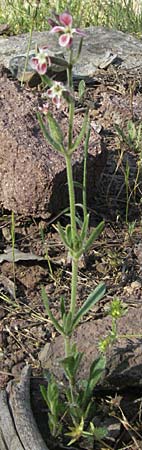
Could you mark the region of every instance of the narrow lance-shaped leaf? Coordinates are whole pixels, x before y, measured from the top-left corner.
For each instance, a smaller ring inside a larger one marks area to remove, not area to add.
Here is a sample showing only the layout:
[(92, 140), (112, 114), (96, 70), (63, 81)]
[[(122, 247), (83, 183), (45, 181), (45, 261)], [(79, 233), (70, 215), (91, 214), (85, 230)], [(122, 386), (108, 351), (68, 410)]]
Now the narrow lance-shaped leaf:
[(82, 242), (83, 242), (86, 237), (88, 229), (89, 219), (89, 214), (87, 214), (85, 218), (84, 219), (84, 220), (81, 231), (80, 237)]
[(64, 334), (66, 335), (70, 335), (70, 334), (72, 330), (72, 314), (70, 310), (69, 313), (65, 314), (64, 313), (63, 320), (63, 326)]
[(83, 397), (82, 401), (82, 405), (85, 410), (86, 410), (87, 407), (92, 395), (92, 393), (96, 385), (102, 376), (104, 370), (106, 365), (106, 359), (105, 357), (101, 355), (92, 363), (90, 370), (89, 379), (88, 377), (86, 388), (85, 388)]
[(41, 129), (42, 130), (45, 137), (53, 148), (59, 152), (63, 154), (64, 154), (64, 149), (63, 145), (62, 145), (54, 140), (49, 133), (45, 125), (39, 112), (37, 112), (37, 115), (38, 119)]
[(72, 231), (71, 226), (69, 223), (66, 227), (66, 235), (67, 241), (70, 246), (72, 245)]
[(40, 76), (42, 77), (41, 78), (44, 86), (46, 85), (47, 86), (52, 87), (53, 86), (53, 82), (51, 78), (50, 78), (45, 74)]
[(104, 296), (106, 289), (105, 285), (104, 283), (100, 283), (95, 289), (88, 297), (82, 306), (77, 313), (73, 321), (72, 328), (75, 328), (76, 326), (79, 322), (83, 315), (87, 313), (93, 306), (96, 303)]
[(84, 247), (84, 252), (88, 251), (91, 246), (93, 243), (98, 237), (102, 231), (104, 227), (104, 221), (102, 221), (92, 232), (87, 241)]
[(51, 137), (54, 139), (57, 144), (62, 144), (63, 142), (63, 134), (61, 129), (58, 123), (51, 113), (52, 112), (48, 112), (47, 115), (49, 129)]
[(60, 301), (60, 308), (61, 314), (62, 320), (65, 313), (66, 313), (65, 306), (65, 300), (63, 296), (61, 296)]
[(51, 321), (55, 327), (57, 331), (63, 335), (64, 335), (64, 331), (60, 324), (58, 322), (53, 315), (50, 309), (49, 304), (48, 298), (46, 292), (45, 293), (45, 289), (42, 285), (42, 297), (45, 308), (49, 317)]
[(85, 89), (86, 85), (84, 80), (80, 80), (78, 88), (79, 99), (80, 98), (84, 95), (85, 91)]
[(71, 154), (77, 149), (80, 144), (82, 139), (84, 136), (85, 135), (88, 122), (88, 110), (87, 113), (85, 115), (82, 127), (80, 132), (74, 143), (73, 143), (69, 152), (69, 154)]
[(121, 138), (125, 141), (123, 142), (127, 143), (127, 139), (126, 136), (123, 131), (119, 126), (120, 125), (115, 124), (115, 128), (119, 136), (121, 136)]
[(67, 248), (70, 248), (69, 242), (67, 241), (67, 237), (65, 232), (64, 231), (61, 225), (60, 224), (59, 222), (58, 224), (58, 231), (61, 238), (64, 244)]

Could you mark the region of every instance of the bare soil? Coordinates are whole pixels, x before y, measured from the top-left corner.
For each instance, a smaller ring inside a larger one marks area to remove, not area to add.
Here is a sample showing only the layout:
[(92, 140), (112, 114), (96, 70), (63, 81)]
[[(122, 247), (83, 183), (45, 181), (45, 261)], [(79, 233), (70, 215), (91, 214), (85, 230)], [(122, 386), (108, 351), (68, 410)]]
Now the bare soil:
[[(97, 320), (102, 320), (102, 334), (100, 338), (104, 338), (106, 330), (103, 326), (103, 319), (106, 315), (106, 308), (115, 295), (124, 301), (131, 312), (131, 321), (135, 316), (137, 334), (141, 334), (142, 300), (142, 254), (141, 239), (142, 235), (141, 218), (141, 201), (142, 181), (141, 174), (135, 186), (138, 165), (138, 161), (142, 164), (141, 149), (137, 150), (121, 141), (116, 132), (115, 123), (126, 129), (128, 120), (133, 120), (137, 127), (142, 119), (142, 105), (141, 82), (121, 76), (116, 80), (115, 76), (111, 73), (104, 72), (98, 83), (88, 87), (86, 95), (82, 102), (76, 101), (76, 118), (89, 101), (90, 107), (91, 127), (99, 125), (108, 149), (108, 156), (106, 164), (96, 188), (96, 193), (92, 202), (89, 206), (90, 216), (90, 230), (104, 218), (106, 227), (80, 266), (78, 282), (78, 294), (77, 301), (80, 306), (88, 294), (101, 280), (106, 283), (107, 291), (106, 296), (84, 320), (83, 326), (87, 321), (89, 333), (93, 333), (94, 325)], [(30, 252), (35, 255), (43, 257), (41, 261), (24, 260), (24, 256), (16, 263), (4, 261), (1, 263), (0, 286), (0, 388), (6, 387), (7, 381), (14, 378), (18, 380), (22, 368), (28, 361), (32, 366), (32, 401), (34, 413), (43, 436), (47, 444), (47, 411), (39, 391), (39, 386), (43, 379), (43, 372), (39, 358), (39, 353), (46, 343), (55, 341), (57, 334), (49, 320), (44, 309), (41, 294), (41, 286), (44, 285), (50, 298), (52, 311), (59, 319), (59, 299), (62, 294), (69, 302), (70, 292), (71, 268), (67, 260), (67, 256), (57, 234), (55, 227), (58, 219), (64, 226), (68, 219), (63, 213), (60, 216), (45, 220), (38, 218), (15, 215), (15, 248), (25, 253)], [(122, 388), (119, 393), (121, 397), (121, 410), (119, 406), (117, 413), (121, 422), (121, 432), (113, 445), (114, 449), (124, 448), (134, 450), (141, 447), (141, 403), (142, 391), (140, 387), (135, 386), (134, 390)], [(7, 248), (12, 246), (11, 233), (11, 213), (1, 208), (0, 225), (0, 250), (2, 255)], [(100, 402), (111, 411), (117, 392), (113, 391), (97, 393)], [(126, 221), (127, 194), (125, 176), (128, 161), (130, 170), (128, 184), (129, 201), (128, 210), (128, 225)], [(121, 328), (122, 334), (126, 334), (131, 327), (126, 315)], [(130, 225), (135, 222), (133, 233), (130, 233)], [(80, 332), (80, 342), (83, 337)], [(14, 84), (11, 80), (11, 89)], [(128, 428), (127, 421), (131, 424)], [(125, 421), (122, 410), (126, 417)]]

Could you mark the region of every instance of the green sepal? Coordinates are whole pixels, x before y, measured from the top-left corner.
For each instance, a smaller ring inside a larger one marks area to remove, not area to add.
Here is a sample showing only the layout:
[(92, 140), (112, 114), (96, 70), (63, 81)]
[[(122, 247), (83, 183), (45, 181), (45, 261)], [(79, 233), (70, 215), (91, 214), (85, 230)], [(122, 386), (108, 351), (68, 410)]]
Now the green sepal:
[(84, 252), (87, 252), (93, 243), (98, 237), (102, 231), (104, 227), (104, 221), (100, 222), (98, 226), (94, 229), (93, 230), (87, 241), (84, 246)]
[(83, 123), (81, 130), (79, 134), (75, 140), (75, 141), (72, 145), (70, 150), (69, 151), (69, 155), (70, 155), (77, 149), (80, 144), (82, 139), (83, 139), (84, 135), (85, 135), (88, 122), (88, 110), (87, 113), (85, 115)]
[(48, 141), (51, 146), (60, 153), (64, 154), (64, 148), (62, 144), (61, 146), (61, 143), (55, 141), (49, 133), (45, 125), (39, 112), (37, 112), (37, 117), (42, 131), (45, 137)]
[(95, 289), (96, 290), (93, 290), (84, 303), (77, 313), (73, 321), (72, 328), (73, 326), (73, 330), (79, 322), (83, 315), (87, 313), (93, 306), (95, 304), (104, 296), (106, 289), (105, 285), (104, 283), (100, 283)]
[(53, 315), (50, 309), (49, 304), (48, 297), (45, 290), (44, 286), (42, 286), (41, 290), (42, 298), (44, 305), (44, 306), (51, 321), (55, 327), (57, 331), (63, 335), (64, 335), (64, 331), (60, 324), (58, 322)]
[(49, 131), (51, 136), (57, 144), (63, 144), (63, 134), (61, 129), (58, 123), (51, 113), (51, 112), (48, 111), (47, 115)]

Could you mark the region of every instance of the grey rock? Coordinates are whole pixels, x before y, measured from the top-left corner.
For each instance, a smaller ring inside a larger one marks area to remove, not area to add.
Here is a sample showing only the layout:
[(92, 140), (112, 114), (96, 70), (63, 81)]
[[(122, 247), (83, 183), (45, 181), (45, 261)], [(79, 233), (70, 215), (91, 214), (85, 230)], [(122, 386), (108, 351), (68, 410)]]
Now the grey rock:
[[(90, 27), (86, 29), (86, 36), (83, 41), (83, 46), (81, 55), (79, 61), (76, 65), (75, 69), (75, 73), (80, 76), (91, 76), (96, 70), (96, 68), (101, 66), (101, 63), (108, 54), (109, 51), (112, 56), (117, 54), (117, 59), (115, 58), (116, 64), (120, 64), (122, 68), (128, 70), (137, 66), (142, 67), (142, 41), (128, 34), (115, 30), (111, 30), (101, 27)], [(12, 58), (18, 55), (25, 55), (27, 51), (29, 35), (27, 33), (19, 36), (1, 37), (0, 40), (0, 63), (5, 65), (8, 69), (11, 58)], [(50, 51), (56, 53), (61, 51), (58, 42), (57, 36), (52, 35), (48, 32), (33, 32), (31, 47), (31, 52), (35, 50), (36, 45), (48, 45)], [(74, 48), (77, 49), (79, 41), (78, 36), (75, 36), (74, 43)]]
[[(118, 333), (119, 337), (115, 343), (107, 352), (107, 364), (106, 371), (100, 385), (102, 389), (110, 390), (114, 389), (114, 391), (128, 388), (129, 387), (142, 387), (142, 341), (141, 332), (142, 310), (141, 302), (140, 300), (139, 309), (131, 307), (128, 308), (127, 316), (123, 316), (118, 322)], [(106, 338), (111, 329), (111, 318), (108, 316), (95, 320), (93, 319), (79, 325), (75, 331), (73, 337), (77, 345), (78, 350), (85, 353), (84, 354), (78, 374), (79, 379), (86, 379), (89, 374), (89, 367), (98, 355), (98, 345), (100, 340)], [(64, 344), (62, 336), (58, 336), (50, 345), (49, 347), (42, 350), (43, 359), (41, 357), (41, 363), (43, 368), (53, 372), (60, 382), (63, 380), (63, 370), (60, 364), (60, 359), (64, 358)]]

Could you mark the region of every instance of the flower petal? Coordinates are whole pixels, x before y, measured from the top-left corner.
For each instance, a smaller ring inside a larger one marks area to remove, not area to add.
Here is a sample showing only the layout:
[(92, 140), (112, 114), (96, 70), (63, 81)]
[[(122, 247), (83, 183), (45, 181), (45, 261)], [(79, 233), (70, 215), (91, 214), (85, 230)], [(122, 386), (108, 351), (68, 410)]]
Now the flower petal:
[(67, 34), (62, 34), (59, 39), (59, 42), (60, 46), (65, 47), (70, 47), (72, 43), (72, 38), (70, 34), (69, 33)]
[(58, 26), (54, 26), (50, 31), (50, 33), (63, 32), (64, 32), (64, 27), (60, 26), (56, 25)]
[(72, 16), (68, 13), (63, 13), (59, 15), (59, 19), (60, 23), (64, 25), (65, 26), (72, 26)]
[(49, 52), (49, 48), (46, 46), (42, 46), (44, 47), (39, 47), (38, 49), (39, 53), (45, 56), (48, 56)]
[(37, 70), (38, 64), (38, 58), (36, 57), (32, 57), (30, 60), (30, 64), (33, 69)]
[(37, 72), (41, 75), (44, 75), (46, 73), (47, 69), (47, 63), (45, 62), (41, 63), (43, 64), (38, 63), (37, 68), (36, 67)]
[(51, 88), (47, 90), (47, 95), (52, 98), (54, 94), (53, 93), (53, 88)]
[(59, 110), (61, 103), (60, 97), (58, 96), (54, 96), (52, 100), (52, 101), (56, 106)]

